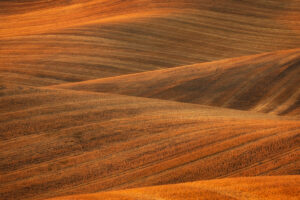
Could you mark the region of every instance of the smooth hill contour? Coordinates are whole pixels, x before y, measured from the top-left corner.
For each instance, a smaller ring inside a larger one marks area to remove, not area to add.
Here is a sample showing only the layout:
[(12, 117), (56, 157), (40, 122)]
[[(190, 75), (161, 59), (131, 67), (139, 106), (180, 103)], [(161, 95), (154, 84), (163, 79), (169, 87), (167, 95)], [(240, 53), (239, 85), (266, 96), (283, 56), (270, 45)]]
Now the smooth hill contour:
[(223, 60), (168, 69), (134, 74), (88, 81), (69, 84), (58, 85), (54, 87), (86, 91), (104, 92), (122, 94), (152, 98), (172, 100), (183, 102), (245, 110), (249, 110), (284, 115), (300, 116), (300, 49), (288, 50)]
[(37, 0), (24, 3), (17, 1), (0, 1), (0, 69), (2, 81), (23, 85), (42, 86), (81, 81), (100, 78), (187, 65), (266, 52), (296, 48), (300, 47), (300, 22), (299, 18), (300, 8), (297, 0), (283, 1), (279, 0), (257, 1), (249, 0), (240, 1), (232, 0), (206, 0), (172, 0), (168, 1), (154, 0), (99, 0), (47, 1)]
[(11, 85), (2, 90), (2, 96), (0, 100), (0, 149), (0, 170), (1, 174), (0, 195), (4, 200), (33, 199), (39, 199), (67, 195), (154, 185), (177, 183), (234, 176), (279, 175), (290, 175), (297, 174), (299, 143), (299, 121), (287, 118), (256, 113), (168, 101), (101, 93), (65, 90), (18, 87)]

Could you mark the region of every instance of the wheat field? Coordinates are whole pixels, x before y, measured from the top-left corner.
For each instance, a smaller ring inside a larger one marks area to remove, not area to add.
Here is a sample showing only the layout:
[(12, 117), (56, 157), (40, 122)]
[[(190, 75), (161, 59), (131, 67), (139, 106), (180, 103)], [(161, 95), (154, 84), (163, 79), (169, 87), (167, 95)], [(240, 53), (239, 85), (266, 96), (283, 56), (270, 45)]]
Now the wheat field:
[(278, 200), (285, 199), (296, 200), (299, 196), (299, 190), (298, 190), (300, 181), (298, 176), (280, 176), (282, 177), (272, 176), (265, 177), (240, 178), (232, 178), (216, 180), (192, 182), (186, 183), (144, 188), (98, 193), (86, 195), (71, 196), (52, 199), (55, 200), (103, 200), (101, 199), (113, 200), (156, 199), (175, 200), (204, 200), (208, 199), (219, 200), (247, 200), (270, 199)]
[(164, 200), (199, 199), (299, 199), (300, 99), (300, 2), (296, 0), (170, 0), (166, 1), (152, 0), (1, 0), (0, 5), (0, 200), (39, 200), (52, 198), (59, 200), (129, 199)]

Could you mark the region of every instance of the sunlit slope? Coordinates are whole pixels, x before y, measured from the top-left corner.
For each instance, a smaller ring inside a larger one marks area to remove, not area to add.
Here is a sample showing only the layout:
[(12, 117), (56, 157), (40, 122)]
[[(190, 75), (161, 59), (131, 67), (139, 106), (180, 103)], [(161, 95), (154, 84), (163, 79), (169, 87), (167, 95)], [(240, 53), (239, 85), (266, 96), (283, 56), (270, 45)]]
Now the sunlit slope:
[(81, 195), (56, 198), (52, 200), (125, 200), (148, 199), (180, 200), (225, 200), (260, 200), (264, 199), (273, 200), (298, 200), (300, 197), (299, 189), (300, 185), (300, 176), (270, 176), (268, 177), (259, 177), (237, 178), (223, 179), (208, 181), (202, 181), (185, 183), (181, 184), (167, 185), (151, 187), (117, 191), (97, 193), (93, 194)]
[[(131, 0), (78, 0), (66, 1), (52, 0), (48, 1), (40, 0), (34, 0), (30, 2), (23, 1), (15, 1), (6, 0), (0, 2), (1, 10), (1, 18), (4, 20), (0, 23), (1, 25), (0, 38), (9, 38), (13, 36), (19, 36), (44, 33), (71, 27), (94, 23), (105, 22), (117, 19), (125, 19), (129, 16), (139, 16), (147, 13), (148, 12), (154, 12), (159, 10), (154, 8), (160, 6), (172, 5), (173, 3), (170, 4), (158, 1), (153, 1), (145, 0), (147, 1)], [(151, 6), (152, 3), (155, 6)]]
[(300, 49), (275, 52), (218, 61), (174, 68), (114, 77), (60, 85), (54, 87), (56, 87), (87, 91), (107, 92), (114, 93), (171, 100), (215, 106), (225, 107), (244, 110), (250, 110), (277, 114), (300, 115)]
[[(0, 3), (0, 14), (2, 19), (1, 24), (0, 37), (9, 37), (23, 35), (44, 33), (55, 30), (87, 24), (93, 24), (110, 21), (115, 18), (128, 18), (125, 16), (140, 16), (148, 13), (159, 13), (164, 14), (168, 11), (170, 14), (177, 13), (186, 13), (195, 11), (199, 14), (211, 11), (216, 14), (209, 17), (213, 18), (219, 15), (230, 16), (232, 21), (237, 21), (241, 20), (245, 25), (249, 25), (259, 23), (263, 24), (265, 28), (270, 27), (276, 29), (278, 24), (291, 25), (295, 28), (299, 28), (299, 14), (300, 6), (298, 0), (289, 0), (284, 2), (279, 0), (261, 1), (256, 0), (252, 1), (248, 0), (244, 1), (234, 1), (220, 0), (217, 2), (213, 0), (172, 0), (168, 1), (152, 0), (73, 0), (69, 1), (49, 0), (17, 1), (19, 0), (2, 0)], [(277, 22), (277, 25), (267, 25), (263, 22)], [(250, 19), (257, 22), (251, 22), (245, 20)], [(238, 19), (239, 16), (246, 18), (242, 19)]]
[(32, 12), (44, 9), (52, 9), (61, 6), (65, 6), (70, 5), (76, 2), (86, 2), (91, 0), (71, 0), (67, 1), (49, 0), (1, 0), (0, 3), (0, 15), (4, 16), (9, 15), (23, 14), (25, 13)]
[(22, 4), (17, 1), (0, 1), (0, 63), (1, 81), (37, 86), (53, 85), (59, 83), (80, 81), (160, 69), (191, 64), (278, 50), (296, 48), (300, 46), (299, 19), (300, 8), (299, 1), (284, 1), (278, 0), (262, 1), (258, 0), (236, 1), (221, 0), (217, 2), (212, 0), (173, 0), (169, 1), (153, 0), (122, 0), (55, 1), (30, 1)]
[(0, 197), (6, 200), (31, 199), (40, 199), (64, 195), (76, 194), (161, 184), (175, 183), (231, 176), (278, 175), (297, 174), (299, 169), (299, 136), (300, 128), (299, 121), (276, 116), (175, 102), (109, 94), (62, 90), (48, 90), (10, 85), (1, 88), (0, 111), (0, 173), (1, 177), (0, 188)]

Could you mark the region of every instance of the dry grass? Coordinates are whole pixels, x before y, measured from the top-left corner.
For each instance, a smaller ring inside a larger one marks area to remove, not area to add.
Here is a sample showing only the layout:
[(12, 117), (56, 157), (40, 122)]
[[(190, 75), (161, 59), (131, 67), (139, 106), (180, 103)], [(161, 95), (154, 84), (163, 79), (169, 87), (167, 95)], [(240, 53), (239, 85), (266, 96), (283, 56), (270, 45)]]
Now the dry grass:
[[(300, 126), (298, 118), (291, 115), (299, 115), (299, 48), (300, 42), (299, 25), (300, 1), (260, 0), (245, 0), (241, 1), (215, 0), (73, 0), (67, 1), (47, 0), (22, 1), (18, 0), (0, 0), (0, 199), (9, 200), (29, 199), (34, 200), (60, 196), (202, 180), (228, 177), (274, 175), (299, 175), (299, 138)], [(180, 199), (182, 194), (202, 194), (212, 198), (245, 198), (260, 195), (271, 195), (283, 199), (294, 190), (293, 182), (299, 183), (297, 176), (282, 176), (281, 181), (277, 178), (229, 179), (198, 183), (206, 189), (198, 191), (197, 183), (174, 186), (162, 186), (161, 193), (152, 193), (159, 188), (141, 189), (87, 196), (91, 199), (119, 197), (121, 193), (126, 198), (147, 198), (143, 193), (149, 191), (149, 198), (168, 198), (174, 195)], [(270, 193), (261, 194), (260, 180), (269, 185)], [(246, 186), (237, 190), (236, 182), (244, 181)], [(243, 190), (251, 187), (251, 192), (244, 195)], [(221, 107), (227, 107), (248, 110), (240, 111)], [(141, 97), (126, 96), (112, 93), (128, 94)], [(201, 106), (200, 103), (219, 107)], [(257, 113), (253, 111), (269, 112), (269, 114)], [(287, 114), (291, 116), (280, 116), (273, 114)], [(212, 184), (222, 184), (217, 189)], [(249, 55), (272, 52), (254, 56)], [(226, 58), (234, 58), (214, 62)]]
[(299, 136), (300, 126), (297, 120), (262, 114), (167, 101), (89, 92), (48, 89), (26, 88), (17, 89), (12, 86), (2, 90), (0, 122), (1, 139), (0, 144), (0, 169), (1, 175), (0, 196), (5, 199), (39, 199), (56, 196), (153, 185), (175, 183), (228, 176), (250, 176), (264, 174), (298, 174)]
[(88, 91), (105, 92), (153, 98), (165, 99), (198, 104), (246, 110), (251, 110), (276, 114), (300, 115), (300, 77), (300, 49), (289, 50), (223, 60), (174, 68), (107, 78), (59, 85), (54, 87)]
[(73, 82), (108, 77), (191, 64), (278, 50), (296, 48), (300, 47), (299, 21), (296, 16), (300, 11), (297, 1), (283, 1), (279, 0), (259, 1), (235, 1), (219, 0), (217, 4), (212, 0), (174, 0), (165, 2), (160, 0), (146, 0), (142, 3), (138, 0), (123, 1), (107, 0), (63, 1), (37, 1), (20, 4), (15, 1), (0, 1), (0, 63), (1, 81), (37, 86), (50, 85), (67, 82)]
[(57, 198), (52, 200), (100, 200), (104, 199), (109, 200), (121, 200), (150, 199), (179, 200), (234, 200), (259, 200), (263, 199), (274, 200), (296, 200), (300, 198), (299, 188), (300, 186), (300, 180), (299, 176), (273, 176), (268, 177), (221, 179), (209, 181), (202, 181), (179, 184), (171, 185), (167, 185), (152, 187), (118, 191), (97, 193), (93, 194), (81, 195)]

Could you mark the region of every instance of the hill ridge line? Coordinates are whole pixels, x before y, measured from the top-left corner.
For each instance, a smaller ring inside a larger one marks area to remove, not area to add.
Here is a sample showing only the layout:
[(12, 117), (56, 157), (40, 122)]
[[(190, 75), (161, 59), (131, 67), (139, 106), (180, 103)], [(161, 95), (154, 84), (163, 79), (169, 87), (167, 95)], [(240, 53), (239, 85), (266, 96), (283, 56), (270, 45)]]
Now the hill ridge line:
[(299, 78), (300, 74), (300, 48), (287, 50), (226, 59), (210, 62), (144, 72), (106, 78), (95, 79), (78, 82), (47, 86), (43, 88), (60, 88), (84, 91), (90, 91), (106, 93), (111, 93), (159, 99), (163, 99), (219, 107), (225, 107), (240, 110), (251, 110), (266, 113), (271, 113), (279, 115), (299, 115), (299, 99), (300, 90), (297, 86), (300, 82)]
[[(221, 62), (228, 61), (235, 61), (243, 59), (247, 59), (252, 58), (265, 56), (270, 55), (277, 53), (281, 53), (294, 52), (300, 51), (300, 48), (295, 48), (291, 49), (288, 49), (275, 51), (265, 52), (257, 54), (248, 55), (230, 58), (228, 58), (217, 60), (207, 62), (195, 63), (187, 65), (182, 65), (174, 67), (166, 68), (159, 69), (155, 70), (144, 71), (135, 73), (125, 74), (120, 75), (116, 76), (106, 77), (81, 81), (64, 83), (57, 84), (46, 86), (42, 86), (37, 88), (47, 88), (47, 89), (59, 87), (76, 85), (79, 84), (90, 83), (88, 82), (107, 80), (124, 77), (131, 77), (137, 75), (142, 75), (157, 72), (167, 72), (172, 71), (177, 69), (190, 68), (201, 65), (212, 64), (217, 64)], [(224, 68), (221, 66), (219, 66), (215, 69)]]

